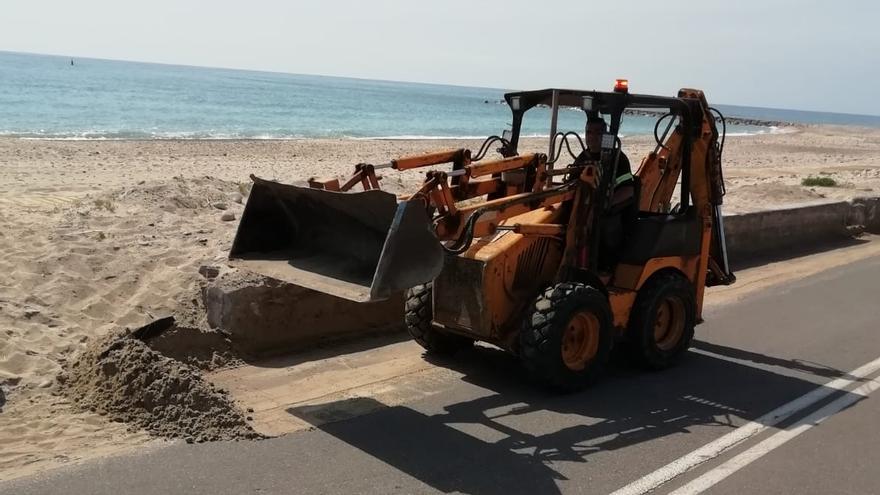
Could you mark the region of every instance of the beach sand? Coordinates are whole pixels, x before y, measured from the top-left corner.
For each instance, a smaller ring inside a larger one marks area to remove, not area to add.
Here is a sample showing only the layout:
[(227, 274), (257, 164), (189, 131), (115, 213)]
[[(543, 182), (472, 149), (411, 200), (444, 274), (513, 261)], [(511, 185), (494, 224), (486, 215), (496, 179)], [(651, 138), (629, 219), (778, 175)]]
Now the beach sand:
[[(201, 264), (223, 264), (243, 208), (239, 197), (246, 189), (249, 174), (288, 182), (347, 175), (358, 162), (381, 163), (398, 156), (451, 147), (479, 148), (479, 141), (290, 140), (286, 141), (53, 141), (0, 139), (0, 479), (16, 477), (65, 463), (154, 442), (147, 434), (74, 407), (58, 390), (56, 377), (68, 360), (75, 359), (88, 343), (120, 327), (137, 327), (198, 296)], [(724, 160), (728, 189), (725, 212), (746, 212), (798, 203), (880, 194), (880, 129), (811, 126), (787, 129), (781, 133), (727, 138)], [(410, 191), (422, 180), (420, 172), (384, 173), (383, 187), (393, 192)], [(624, 139), (624, 148), (634, 165), (654, 146), (652, 137)], [(807, 176), (830, 176), (840, 184), (835, 188), (804, 187), (799, 184)], [(545, 152), (545, 140), (526, 141), (520, 149)], [(231, 211), (235, 221), (220, 220)]]

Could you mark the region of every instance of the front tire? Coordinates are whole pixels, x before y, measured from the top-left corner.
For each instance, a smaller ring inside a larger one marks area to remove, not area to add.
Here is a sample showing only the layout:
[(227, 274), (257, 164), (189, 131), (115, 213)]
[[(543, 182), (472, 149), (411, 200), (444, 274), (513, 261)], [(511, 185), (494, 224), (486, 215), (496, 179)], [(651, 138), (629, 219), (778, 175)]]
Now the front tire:
[(475, 341), (466, 337), (443, 332), (432, 324), (433, 317), (432, 282), (422, 284), (407, 290), (405, 296), (405, 321), (408, 331), (415, 341), (423, 347), (429, 355), (450, 355), (472, 346)]
[(663, 369), (674, 365), (681, 360), (693, 340), (695, 327), (696, 304), (693, 286), (683, 275), (669, 272), (652, 277), (639, 291), (630, 316), (628, 331), (631, 351), (638, 362), (651, 369)]
[(570, 391), (582, 388), (596, 381), (602, 374), (608, 361), (613, 343), (612, 315), (608, 301), (604, 293), (594, 287), (578, 283), (560, 283), (548, 288), (537, 297), (520, 333), (519, 346), (520, 359), (533, 378), (555, 389)]

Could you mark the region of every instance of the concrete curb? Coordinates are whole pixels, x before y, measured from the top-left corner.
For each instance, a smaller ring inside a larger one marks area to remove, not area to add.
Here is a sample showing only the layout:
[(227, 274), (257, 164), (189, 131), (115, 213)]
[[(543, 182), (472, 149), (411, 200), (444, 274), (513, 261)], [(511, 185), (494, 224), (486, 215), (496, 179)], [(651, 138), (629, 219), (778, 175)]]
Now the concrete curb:
[[(232, 271), (210, 282), (203, 292), (209, 325), (226, 333), (236, 348), (245, 354), (256, 355), (310, 348), (325, 342), (338, 340), (357, 335), (400, 332), (403, 328), (403, 297), (399, 294), (387, 301), (367, 304), (355, 303), (293, 285), (238, 271)], [(796, 205), (788, 208), (725, 216), (725, 229), (730, 257), (734, 262), (787, 249), (803, 247), (846, 237), (865, 230), (880, 234), (880, 197), (814, 204)]]

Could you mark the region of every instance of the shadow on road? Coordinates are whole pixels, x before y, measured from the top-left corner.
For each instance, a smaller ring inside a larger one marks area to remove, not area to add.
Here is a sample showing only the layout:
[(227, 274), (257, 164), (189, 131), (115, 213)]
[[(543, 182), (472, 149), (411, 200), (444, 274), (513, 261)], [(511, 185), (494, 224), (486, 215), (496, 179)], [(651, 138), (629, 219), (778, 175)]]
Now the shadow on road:
[[(649, 373), (616, 364), (603, 382), (578, 394), (553, 395), (527, 383), (516, 360), (503, 352), (479, 346), (441, 364), (462, 373), (464, 381), (480, 387), (469, 394), (480, 397), (444, 405), (441, 412), (427, 414), (406, 406), (385, 407), (371, 398), (357, 398), (315, 406), (288, 409), (289, 413), (316, 424), (320, 429), (440, 491), (487, 494), (532, 493), (560, 493), (556, 481), (566, 479), (557, 469), (558, 461), (588, 463), (592, 456), (632, 447), (664, 437), (690, 434), (694, 428), (712, 426), (732, 429), (816, 388), (816, 384), (700, 353), (690, 353), (679, 367), (659, 373)], [(748, 359), (828, 376), (839, 376), (836, 370), (810, 367), (796, 362), (751, 354)], [(335, 412), (354, 409), (379, 411), (351, 419), (325, 423)], [(715, 346), (713, 352), (727, 353), (728, 349)]]
[(798, 359), (784, 359), (735, 348), (711, 343), (703, 341), (694, 341), (693, 348), (736, 359), (753, 362), (757, 364), (773, 365), (828, 378), (838, 378), (845, 377), (850, 378), (849, 373), (818, 363), (814, 363)]

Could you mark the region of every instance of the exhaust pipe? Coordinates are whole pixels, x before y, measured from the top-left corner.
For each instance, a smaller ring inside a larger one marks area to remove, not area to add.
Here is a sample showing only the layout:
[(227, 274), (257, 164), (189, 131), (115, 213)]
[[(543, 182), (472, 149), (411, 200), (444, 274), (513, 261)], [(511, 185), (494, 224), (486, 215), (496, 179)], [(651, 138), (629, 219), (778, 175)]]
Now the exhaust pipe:
[(251, 176), (254, 183), (239, 225), (229, 256), (232, 265), (248, 269), (265, 276), (357, 302), (368, 302), (386, 299), (394, 293), (434, 279), (441, 271), (443, 264), (443, 249), (432, 230), (429, 216), (422, 200), (399, 202), (393, 194), (379, 190), (356, 192), (337, 192), (283, 184)]

